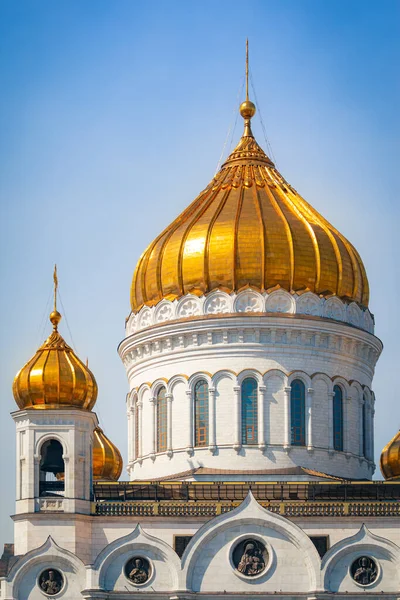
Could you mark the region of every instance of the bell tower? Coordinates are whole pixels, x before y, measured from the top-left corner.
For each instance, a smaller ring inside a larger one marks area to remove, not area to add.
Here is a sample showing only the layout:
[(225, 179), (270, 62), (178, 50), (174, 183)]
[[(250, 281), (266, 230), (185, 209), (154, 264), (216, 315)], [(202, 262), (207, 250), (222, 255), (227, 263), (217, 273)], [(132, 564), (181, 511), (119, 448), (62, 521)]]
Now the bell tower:
[(91, 411), (97, 399), (97, 384), (93, 374), (68, 345), (57, 330), (62, 317), (57, 308), (57, 272), (55, 267), (54, 274), (54, 309), (49, 317), (54, 330), (33, 356), (16, 375), (13, 384), (13, 394), (19, 409), (12, 414), (16, 427), (17, 480), (16, 491), (16, 514), (42, 512), (89, 513), (92, 490), (92, 463), (94, 431), (98, 424), (96, 414)]

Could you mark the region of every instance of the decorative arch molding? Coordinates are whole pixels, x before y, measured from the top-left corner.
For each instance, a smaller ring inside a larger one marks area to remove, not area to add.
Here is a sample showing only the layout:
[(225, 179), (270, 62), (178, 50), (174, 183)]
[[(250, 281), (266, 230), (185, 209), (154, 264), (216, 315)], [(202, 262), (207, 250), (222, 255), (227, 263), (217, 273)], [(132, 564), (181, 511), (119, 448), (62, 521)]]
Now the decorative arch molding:
[(237, 378), (237, 384), (240, 385), (242, 384), (244, 380), (248, 378), (252, 378), (256, 380), (258, 385), (263, 385), (263, 377), (261, 373), (257, 370), (255, 369), (246, 369), (238, 373)]
[(144, 306), (136, 313), (131, 313), (126, 323), (126, 335), (128, 336), (143, 329), (170, 321), (208, 315), (236, 314), (245, 313), (266, 313), (297, 314), (306, 316), (317, 317), (348, 323), (371, 333), (374, 333), (374, 321), (373, 317), (368, 309), (362, 309), (354, 302), (348, 304), (336, 296), (328, 298), (322, 298), (310, 291), (306, 291), (292, 294), (283, 289), (276, 289), (270, 292), (262, 292), (249, 287), (237, 293), (233, 292), (229, 294), (221, 289), (214, 290), (205, 296), (199, 297), (190, 293), (178, 300), (171, 301), (164, 299), (152, 307)]
[(138, 387), (137, 391), (137, 395), (138, 399), (137, 402), (142, 402), (143, 400), (144, 395), (147, 391), (151, 393), (151, 389), (152, 385), (150, 382), (145, 382)]
[(208, 372), (202, 372), (200, 371), (193, 374), (189, 377), (187, 382), (188, 388), (189, 390), (193, 391), (195, 386), (197, 382), (204, 380), (211, 388), (212, 384), (212, 375)]
[(41, 546), (30, 551), (21, 557), (12, 567), (6, 579), (6, 583), (5, 597), (19, 598), (19, 588), (24, 581), (28, 573), (33, 569), (42, 564), (44, 567), (48, 565), (50, 559), (54, 564), (54, 568), (58, 567), (64, 571), (69, 570), (80, 579), (83, 585), (86, 577), (86, 569), (84, 563), (73, 553), (57, 545), (53, 538), (50, 535), (45, 542)]
[(363, 403), (363, 390), (362, 386), (358, 381), (352, 380), (353, 381), (349, 381), (350, 389), (351, 396), (354, 397), (354, 390), (360, 403)]
[(190, 541), (182, 557), (183, 582), (186, 589), (194, 590), (193, 581), (197, 562), (204, 548), (217, 534), (238, 526), (251, 525), (256, 525), (274, 530), (295, 545), (302, 552), (306, 562), (309, 579), (309, 590), (319, 589), (320, 579), (320, 558), (314, 545), (304, 531), (292, 522), (279, 515), (264, 509), (255, 499), (251, 491), (240, 505), (228, 513), (219, 516), (205, 523), (194, 535)]
[(173, 394), (174, 387), (180, 383), (183, 383), (187, 388), (188, 382), (188, 378), (186, 375), (182, 374), (177, 374), (168, 380), (167, 385), (167, 393), (169, 394)]
[(269, 379), (273, 377), (277, 377), (281, 379), (283, 388), (284, 386), (285, 388), (288, 384), (287, 382), (288, 378), (287, 374), (283, 371), (279, 369), (272, 369), (263, 373), (263, 379), (264, 385), (267, 385)]
[(237, 374), (233, 371), (227, 369), (225, 370), (220, 370), (215, 373), (211, 378), (212, 386), (216, 388), (220, 380), (224, 378), (228, 378), (229, 379), (236, 385), (237, 378)]
[(293, 371), (288, 374), (288, 386), (290, 386), (293, 381), (297, 379), (301, 380), (307, 388), (311, 388), (312, 380), (310, 376), (306, 373), (303, 371)]
[[(341, 559), (353, 554), (355, 558), (363, 554), (384, 555), (395, 564), (400, 564), (400, 547), (393, 542), (387, 539), (374, 534), (363, 523), (360, 529), (355, 535), (343, 539), (330, 548), (323, 558), (321, 563), (322, 583), (326, 591), (337, 591), (332, 589), (331, 577), (336, 567)], [(397, 568), (398, 585), (392, 589), (399, 589), (400, 585), (400, 573)]]
[[(180, 584), (180, 562), (179, 558), (172, 548), (164, 541), (151, 535), (144, 531), (138, 523), (131, 533), (116, 539), (105, 547), (96, 558), (93, 565), (91, 586), (104, 589), (109, 568), (120, 555), (137, 552), (144, 555), (148, 550), (168, 565), (168, 569), (171, 575), (171, 589), (181, 589)], [(149, 584), (144, 586), (143, 589), (150, 588), (151, 582), (149, 579)], [(157, 581), (157, 572), (155, 576)]]
[(68, 458), (70, 454), (69, 453), (68, 443), (65, 437), (63, 437), (55, 432), (50, 433), (44, 433), (37, 438), (35, 445), (35, 456), (40, 456), (41, 451), (44, 444), (45, 443), (50, 440), (54, 440), (58, 441), (61, 445), (63, 449), (63, 457)]
[(167, 391), (169, 380), (166, 378), (162, 377), (155, 380), (151, 385), (150, 391), (152, 395), (152, 397), (155, 397), (158, 393), (160, 389), (164, 387)]
[(350, 385), (348, 381), (341, 376), (336, 376), (332, 377), (332, 386), (339, 385), (342, 389), (344, 399), (346, 399), (350, 397), (351, 396), (350, 391)]
[(328, 393), (332, 393), (334, 384), (332, 380), (329, 376), (324, 373), (320, 372), (315, 372), (311, 377), (311, 385), (320, 380), (324, 382), (327, 386), (328, 390)]

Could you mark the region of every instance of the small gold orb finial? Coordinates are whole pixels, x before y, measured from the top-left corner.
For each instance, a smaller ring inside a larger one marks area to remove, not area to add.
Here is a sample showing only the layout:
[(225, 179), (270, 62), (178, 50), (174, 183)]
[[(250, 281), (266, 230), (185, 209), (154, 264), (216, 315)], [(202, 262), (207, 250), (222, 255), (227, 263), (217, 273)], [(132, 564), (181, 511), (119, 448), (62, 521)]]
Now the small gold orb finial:
[(256, 107), (254, 103), (249, 100), (245, 100), (240, 106), (239, 112), (244, 119), (250, 119), (255, 115), (256, 111)]
[(53, 324), (53, 328), (56, 332), (59, 323), (61, 320), (62, 316), (57, 310), (53, 310), (55, 311), (52, 311), (49, 318), (50, 318), (50, 322)]

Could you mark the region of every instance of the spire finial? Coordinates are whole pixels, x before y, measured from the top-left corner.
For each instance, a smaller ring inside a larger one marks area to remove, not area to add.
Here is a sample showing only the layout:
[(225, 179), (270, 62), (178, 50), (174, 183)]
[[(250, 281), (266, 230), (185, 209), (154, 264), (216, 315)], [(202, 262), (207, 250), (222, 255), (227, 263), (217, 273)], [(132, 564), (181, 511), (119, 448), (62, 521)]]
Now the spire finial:
[(249, 63), (248, 42), (248, 37), (246, 40), (246, 99), (247, 103), (249, 100), (248, 81), (248, 77), (249, 69), (248, 71)]
[(245, 121), (245, 125), (244, 136), (249, 136), (253, 137), (250, 125), (250, 121), (256, 112), (256, 108), (253, 102), (249, 101), (249, 88), (248, 84), (249, 76), (249, 58), (248, 43), (248, 39), (246, 39), (246, 69), (245, 73), (246, 81), (246, 99), (240, 106), (239, 110), (241, 115)]
[(53, 276), (54, 288), (54, 309), (52, 313), (50, 315), (50, 320), (53, 325), (54, 332), (55, 330), (56, 332), (58, 328), (58, 324), (62, 318), (60, 313), (57, 310), (57, 297), (58, 283), (57, 270), (57, 266), (55, 263), (54, 268)]

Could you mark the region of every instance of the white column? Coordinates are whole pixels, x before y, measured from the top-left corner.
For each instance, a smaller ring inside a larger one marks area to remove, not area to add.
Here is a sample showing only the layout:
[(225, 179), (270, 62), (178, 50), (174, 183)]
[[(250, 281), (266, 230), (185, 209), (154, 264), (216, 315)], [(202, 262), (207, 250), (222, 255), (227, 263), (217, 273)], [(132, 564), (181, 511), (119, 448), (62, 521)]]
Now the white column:
[(240, 390), (241, 390), (240, 386), (233, 386), (234, 398), (234, 413), (235, 417), (234, 422), (234, 450), (239, 451), (241, 447), (241, 403)]
[(258, 389), (258, 445), (261, 450), (265, 449), (266, 443), (266, 431), (269, 431), (269, 422), (268, 425), (265, 421), (265, 414), (266, 406), (265, 408), (266, 396), (266, 386), (259, 386)]
[(186, 428), (187, 434), (186, 451), (191, 457), (193, 454), (193, 450), (194, 442), (193, 438), (194, 426), (194, 418), (193, 405), (192, 390), (186, 390), (186, 393), (188, 405), (188, 422)]
[(362, 457), (363, 455), (363, 443), (364, 445), (363, 438), (363, 426), (363, 410), (364, 400), (363, 398), (359, 398), (359, 409), (358, 407), (359, 413), (359, 456)]
[(151, 397), (150, 399), (151, 409), (151, 425), (152, 429), (151, 434), (151, 448), (152, 456), (154, 456), (157, 450), (156, 438), (157, 426), (156, 420), (157, 416), (156, 411), (156, 405), (157, 401), (155, 397)]
[(349, 422), (350, 409), (352, 400), (351, 396), (346, 396), (343, 400), (343, 447), (344, 451), (349, 459), (350, 455), (350, 437)]
[(173, 395), (171, 394), (166, 394), (167, 406), (167, 453), (170, 458), (172, 455), (172, 407)]
[(283, 444), (285, 450), (289, 450), (291, 446), (291, 424), (290, 405), (291, 391), (291, 387), (285, 387), (284, 390), (284, 437)]
[(209, 390), (209, 450), (213, 455), (216, 450), (216, 443), (215, 412), (215, 398), (216, 392), (215, 388), (210, 387)]
[(137, 424), (136, 422), (138, 441), (138, 456), (136, 456), (136, 459), (141, 458), (143, 454), (142, 447), (142, 423), (143, 421), (142, 416), (143, 402), (138, 400), (137, 403)]
[(329, 454), (334, 452), (334, 446), (333, 423), (333, 401), (335, 396), (334, 392), (328, 392), (328, 433), (327, 438)]
[(371, 408), (370, 432), (370, 445), (371, 443), (370, 450), (370, 457), (373, 462), (374, 460), (374, 418), (375, 414), (374, 403)]
[(314, 451), (313, 444), (313, 412), (312, 407), (313, 403), (312, 401), (314, 390), (313, 388), (308, 388), (306, 398), (306, 445), (308, 451)]

